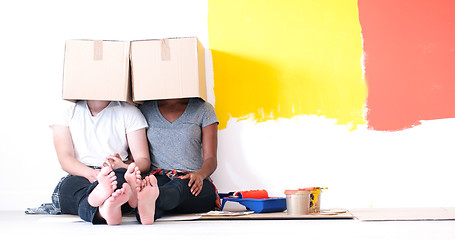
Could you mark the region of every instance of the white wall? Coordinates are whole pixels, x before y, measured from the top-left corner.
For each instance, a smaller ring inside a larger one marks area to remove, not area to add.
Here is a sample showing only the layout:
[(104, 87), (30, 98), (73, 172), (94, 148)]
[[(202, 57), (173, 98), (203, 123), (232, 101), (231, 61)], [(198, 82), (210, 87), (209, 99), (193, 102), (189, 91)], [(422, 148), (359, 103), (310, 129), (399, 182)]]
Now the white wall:
[[(50, 196), (57, 182), (64, 174), (59, 165), (53, 147), (48, 115), (52, 113), (55, 106), (61, 99), (61, 84), (63, 72), (63, 62), (65, 39), (98, 39), (129, 40), (186, 36), (197, 36), (204, 46), (208, 46), (207, 15), (207, 0), (193, 1), (145, 1), (131, 0), (125, 1), (105, 0), (45, 1), (19, 0), (18, 1), (0, 1), (0, 20), (1, 24), (0, 55), (1, 76), (0, 83), (0, 109), (2, 110), (0, 122), (0, 150), (1, 156), (0, 181), (3, 186), (0, 192), (0, 210), (7, 209), (24, 210), (28, 207), (34, 207), (46, 202), (50, 202)], [(213, 77), (210, 82), (213, 88)]]
[[(421, 126), (398, 132), (379, 132), (367, 130), (365, 125), (351, 133), (346, 126), (335, 124), (336, 120), (313, 116), (298, 116), (292, 119), (255, 123), (251, 120), (237, 121), (231, 118), (227, 128), (219, 132), (219, 166), (213, 177), (220, 191), (266, 189), (274, 196), (282, 196), (284, 189), (311, 186), (326, 186), (330, 188), (323, 193), (323, 207), (361, 207), (424, 206), (455, 206), (454, 181), (452, 175), (455, 137), (455, 119), (449, 119), (424, 122)], [(61, 98), (61, 89), (64, 43), (66, 39), (109, 39), (126, 40), (181, 36), (197, 36), (204, 46), (208, 47), (207, 16), (207, 0), (153, 1), (91, 1), (87, 0), (69, 1), (19, 1), (1, 1), (0, 6), (1, 38), (0, 51), (1, 55), (0, 106), (2, 112), (0, 122), (0, 149), (1, 157), (0, 180), (3, 186), (0, 192), (0, 210), (22, 210), (50, 201), (50, 196), (55, 185), (64, 173), (60, 168), (53, 149), (50, 129), (48, 128), (49, 116)], [(213, 73), (208, 66), (209, 101), (216, 105), (213, 90)]]
[(215, 177), (219, 190), (258, 188), (265, 188), (275, 196), (280, 196), (286, 188), (295, 188), (309, 186), (324, 186), (330, 189), (323, 191), (323, 199), (321, 203), (323, 208), (394, 207), (418, 207), (455, 206), (455, 195), (453, 171), (454, 165), (455, 121), (452, 119), (429, 121), (411, 129), (398, 132), (380, 132), (367, 130), (365, 125), (350, 133), (347, 126), (333, 124), (335, 120), (314, 116), (300, 116), (292, 119), (283, 119), (256, 124), (252, 121), (240, 121), (230, 120), (227, 129), (220, 132), (220, 145), (219, 149), (220, 161)]

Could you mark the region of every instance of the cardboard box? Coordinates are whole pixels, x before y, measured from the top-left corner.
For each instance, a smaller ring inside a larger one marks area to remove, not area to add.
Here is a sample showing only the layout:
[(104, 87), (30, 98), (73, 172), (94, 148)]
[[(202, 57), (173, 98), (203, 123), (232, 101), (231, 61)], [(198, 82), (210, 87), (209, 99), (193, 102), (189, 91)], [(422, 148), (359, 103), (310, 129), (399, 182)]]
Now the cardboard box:
[(138, 102), (147, 100), (180, 98), (195, 97), (199, 97), (205, 100), (207, 99), (207, 93), (205, 77), (205, 52), (203, 47), (197, 38), (174, 38), (170, 39), (163, 39), (132, 41), (130, 58), (131, 62), (131, 73), (133, 89), (133, 101)]
[(132, 102), (131, 91), (131, 85), (129, 77), (129, 58), (130, 42), (126, 41), (78, 40), (66, 40), (63, 81), (63, 99), (71, 101), (82, 100), (99, 100), (122, 101)]

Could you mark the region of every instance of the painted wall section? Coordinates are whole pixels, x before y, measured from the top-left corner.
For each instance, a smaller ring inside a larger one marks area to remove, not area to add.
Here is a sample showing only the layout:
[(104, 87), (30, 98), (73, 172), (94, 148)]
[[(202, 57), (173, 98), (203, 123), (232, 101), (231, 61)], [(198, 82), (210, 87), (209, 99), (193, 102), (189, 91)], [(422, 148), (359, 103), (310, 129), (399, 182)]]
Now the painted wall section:
[(222, 1), (209, 0), (208, 23), (210, 48), (212, 48), (214, 76), (214, 89), (216, 100), (216, 111), (220, 121), (220, 127), (225, 128), (229, 118), (245, 119), (250, 117), (259, 122), (279, 118), (289, 118), (299, 115), (318, 115), (337, 120), (337, 124), (351, 124), (353, 129), (359, 124), (365, 124), (363, 109), (367, 92), (361, 66), (362, 48), (361, 30), (358, 18), (357, 0), (319, 0), (249, 1), (238, 0)]
[(369, 91), (367, 102), (367, 118), (370, 129), (390, 131), (395, 131), (419, 125), (421, 120), (429, 120), (455, 117), (455, 1), (449, 0), (420, 1), (410, 0), (387, 0), (375, 1), (359, 0), (359, 15), (364, 41), (364, 51), (366, 55), (365, 67), (366, 71), (365, 76)]

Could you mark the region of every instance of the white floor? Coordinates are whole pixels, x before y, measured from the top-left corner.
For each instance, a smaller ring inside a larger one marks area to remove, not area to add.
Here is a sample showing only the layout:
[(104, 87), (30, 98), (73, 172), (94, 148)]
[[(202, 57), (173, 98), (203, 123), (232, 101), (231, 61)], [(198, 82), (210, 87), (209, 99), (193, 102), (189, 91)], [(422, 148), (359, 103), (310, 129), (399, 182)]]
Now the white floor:
[(0, 215), (0, 239), (30, 239), (39, 237), (41, 239), (118, 239), (125, 238), (129, 240), (142, 239), (210, 239), (214, 240), (223, 239), (252, 239), (256, 240), (263, 239), (350, 239), (426, 239), (455, 239), (455, 221), (384, 221), (366, 222), (353, 219), (349, 220), (235, 220), (227, 221), (223, 220), (171, 221), (158, 222), (149, 226), (138, 225), (132, 217), (123, 219), (124, 223), (118, 226), (96, 225), (83, 222), (76, 216), (27, 215), (21, 212), (3, 211)]

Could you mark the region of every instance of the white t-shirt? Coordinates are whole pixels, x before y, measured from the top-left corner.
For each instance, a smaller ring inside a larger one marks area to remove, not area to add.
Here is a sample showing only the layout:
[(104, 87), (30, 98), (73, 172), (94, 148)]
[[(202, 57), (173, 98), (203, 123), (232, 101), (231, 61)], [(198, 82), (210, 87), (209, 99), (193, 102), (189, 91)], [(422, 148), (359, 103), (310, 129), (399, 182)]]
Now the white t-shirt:
[(71, 132), (75, 154), (75, 158), (88, 166), (101, 166), (108, 155), (119, 153), (122, 159), (126, 160), (128, 156), (128, 147), (126, 134), (143, 128), (147, 128), (147, 122), (139, 109), (129, 103), (113, 101), (104, 109), (94, 117), (91, 114), (86, 101), (78, 101), (77, 103), (67, 104), (61, 116), (56, 118), (51, 126), (54, 125), (68, 126)]

